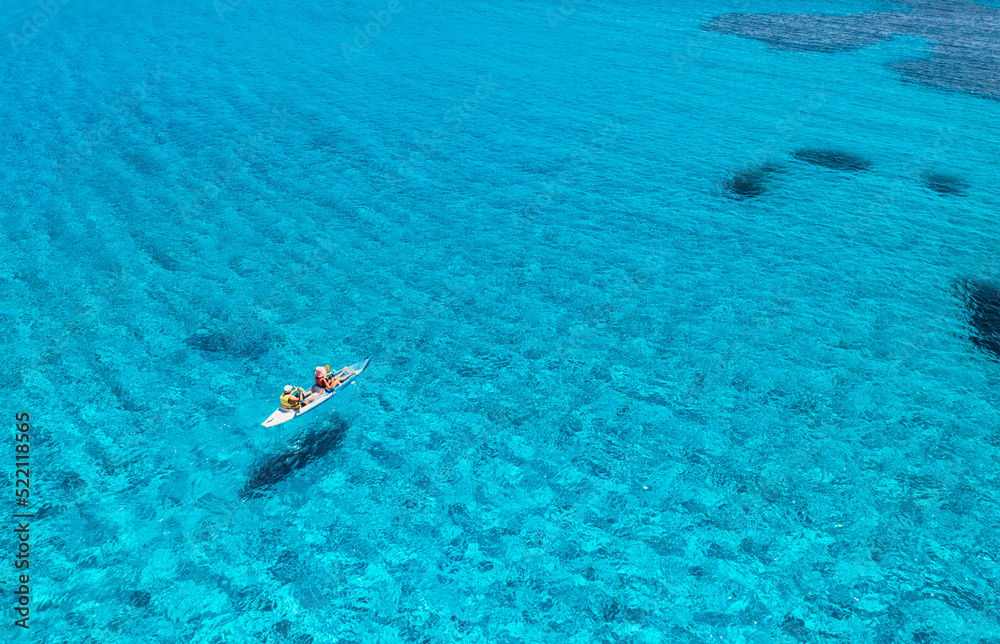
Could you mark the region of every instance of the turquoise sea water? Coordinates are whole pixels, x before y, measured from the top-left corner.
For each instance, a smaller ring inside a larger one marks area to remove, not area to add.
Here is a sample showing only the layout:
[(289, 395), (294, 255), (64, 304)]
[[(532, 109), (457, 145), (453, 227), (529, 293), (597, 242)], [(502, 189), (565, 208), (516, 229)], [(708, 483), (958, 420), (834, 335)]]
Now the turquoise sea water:
[[(892, 64), (930, 56), (935, 43), (906, 34), (846, 52), (791, 51), (703, 27), (731, 12), (838, 14), (907, 10), (901, 4), (872, 2), (441, 2), (210, 0), (113, 6), (86, 0), (56, 0), (51, 16), (30, 3), (5, 2), (0, 141), (5, 152), (0, 215), (5, 368), (0, 383), (10, 417), (26, 409), (32, 416), (32, 629), (3, 625), (20, 642), (1000, 642), (999, 363), (973, 343), (960, 287), (966, 280), (998, 284), (1000, 100), (908, 79)], [(270, 430), (261, 427), (285, 384), (307, 384), (316, 364), (344, 365), (368, 355), (373, 363), (352, 388), (308, 416)], [(803, 150), (849, 152), (868, 168), (852, 171), (811, 164)], [(957, 178), (960, 194), (938, 194), (924, 183), (928, 172)], [(13, 540), (2, 550), (5, 594), (14, 591)], [(733, 177), (759, 178), (758, 194), (733, 195)], [(275, 483), (248, 496), (248, 480), (273, 470)], [(13, 491), (13, 456), (3, 484)]]

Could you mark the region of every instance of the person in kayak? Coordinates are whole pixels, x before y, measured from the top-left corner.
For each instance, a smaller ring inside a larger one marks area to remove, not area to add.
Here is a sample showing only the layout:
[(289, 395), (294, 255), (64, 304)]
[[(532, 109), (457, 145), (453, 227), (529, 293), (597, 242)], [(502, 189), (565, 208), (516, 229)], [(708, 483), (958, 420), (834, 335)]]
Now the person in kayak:
[(282, 409), (296, 410), (301, 408), (306, 398), (305, 393), (301, 388), (286, 385), (280, 398)]
[(318, 388), (326, 390), (335, 388), (355, 372), (349, 367), (345, 367), (337, 374), (331, 374), (327, 371), (327, 367), (319, 366), (315, 370), (315, 385), (313, 389), (314, 394)]
[(327, 367), (319, 366), (315, 370), (314, 386), (310, 390), (309, 395), (305, 402), (307, 404), (327, 391), (339, 386), (349, 376), (354, 373), (347, 366), (337, 374), (332, 374), (328, 372)]

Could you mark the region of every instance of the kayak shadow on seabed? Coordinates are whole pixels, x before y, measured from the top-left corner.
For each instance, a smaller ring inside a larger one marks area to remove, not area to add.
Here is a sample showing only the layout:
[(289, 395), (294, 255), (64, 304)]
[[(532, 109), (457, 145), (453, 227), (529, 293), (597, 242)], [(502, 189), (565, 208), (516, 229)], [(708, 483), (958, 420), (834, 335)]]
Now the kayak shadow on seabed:
[(341, 416), (334, 416), (318, 427), (293, 440), (286, 450), (263, 460), (256, 466), (252, 475), (240, 491), (238, 496), (241, 500), (264, 497), (279, 483), (295, 472), (304, 468), (314, 461), (340, 447), (349, 425)]

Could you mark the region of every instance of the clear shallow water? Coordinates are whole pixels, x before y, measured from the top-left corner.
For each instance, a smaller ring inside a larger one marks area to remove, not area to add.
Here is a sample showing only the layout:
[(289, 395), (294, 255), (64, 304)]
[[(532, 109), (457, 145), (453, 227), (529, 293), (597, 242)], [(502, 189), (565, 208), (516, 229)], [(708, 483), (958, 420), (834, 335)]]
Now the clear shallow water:
[[(581, 2), (565, 17), (556, 3), (408, 4), (357, 53), (342, 49), (384, 4), (356, 2), (333, 6), (245, 1), (238, 5), (107, 8), (71, 1), (5, 60), (0, 137), (5, 150), (2, 262), (7, 362), (0, 384), (13, 408), (32, 410), (36, 428), (34, 624), (24, 641), (706, 641), (993, 641), (997, 639), (997, 363), (973, 344), (957, 283), (967, 279), (997, 282), (997, 101), (905, 80), (890, 64), (928, 53), (927, 41), (903, 36), (842, 53), (789, 52), (701, 27), (721, 14), (750, 10), (741, 4), (699, 3), (668, 7)], [(268, 432), (260, 426), (286, 382), (304, 384), (315, 364), (342, 364), (372, 353), (370, 370), (331, 408)], [(309, 433), (328, 436), (328, 450), (257, 498), (239, 496), (257, 469)], [(753, 6), (754, 13), (841, 13), (901, 9), (897, 4), (783, 2)], [(802, 150), (841, 150), (867, 160), (867, 171), (841, 171), (802, 161)], [(726, 180), (766, 164), (759, 196), (733, 200)], [(965, 194), (943, 196), (924, 186), (928, 171), (960, 177)], [(9, 6), (11, 31), (34, 9)]]

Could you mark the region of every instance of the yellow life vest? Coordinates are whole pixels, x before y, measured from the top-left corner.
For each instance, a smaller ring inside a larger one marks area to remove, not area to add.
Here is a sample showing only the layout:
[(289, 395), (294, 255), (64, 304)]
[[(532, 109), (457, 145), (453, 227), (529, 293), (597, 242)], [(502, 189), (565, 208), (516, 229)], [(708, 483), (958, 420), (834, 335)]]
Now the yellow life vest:
[(294, 391), (287, 394), (282, 394), (280, 398), (282, 408), (289, 409), (298, 409), (302, 407), (301, 402), (293, 402), (289, 400), (289, 398), (296, 395)]

